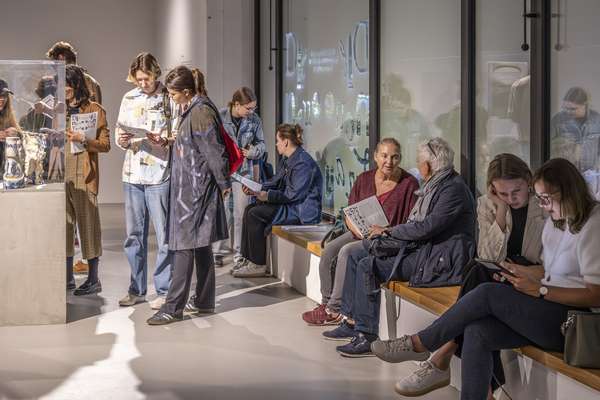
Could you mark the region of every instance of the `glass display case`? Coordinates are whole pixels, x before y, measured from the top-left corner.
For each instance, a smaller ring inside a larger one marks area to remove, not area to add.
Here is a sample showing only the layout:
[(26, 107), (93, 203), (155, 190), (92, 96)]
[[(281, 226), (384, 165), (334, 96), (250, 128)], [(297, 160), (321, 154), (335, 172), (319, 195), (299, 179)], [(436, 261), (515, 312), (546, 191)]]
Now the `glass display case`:
[(5, 190), (21, 189), (30, 186), (39, 187), (44, 184), (64, 182), (65, 104), (65, 62), (43, 61), (0, 60), (0, 185)]

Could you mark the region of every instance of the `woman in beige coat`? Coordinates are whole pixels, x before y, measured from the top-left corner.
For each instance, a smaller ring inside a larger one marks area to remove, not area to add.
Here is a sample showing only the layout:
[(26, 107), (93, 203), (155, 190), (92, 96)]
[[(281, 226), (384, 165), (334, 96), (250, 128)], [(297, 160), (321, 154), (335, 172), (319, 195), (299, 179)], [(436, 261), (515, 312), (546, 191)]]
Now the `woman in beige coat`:
[[(507, 260), (522, 265), (540, 265), (542, 252), (542, 233), (545, 221), (545, 215), (537, 202), (533, 201), (534, 193), (531, 189), (532, 174), (526, 163), (515, 155), (503, 153), (496, 156), (489, 164), (487, 174), (488, 193), (479, 197), (477, 206), (479, 237), (477, 249), (479, 258), (499, 262)], [(396, 392), (406, 396), (422, 395), (450, 384), (450, 362), (453, 355), (460, 352), (459, 348), (461, 340), (455, 340), (444, 344), (429, 360), (422, 363), (420, 368), (412, 374), (400, 380), (396, 386)], [(464, 278), (459, 298), (482, 283), (502, 279), (479, 263), (471, 263), (469, 271), (463, 273)], [(505, 380), (499, 352), (494, 353), (494, 375), (489, 389), (494, 389), (503, 384)]]

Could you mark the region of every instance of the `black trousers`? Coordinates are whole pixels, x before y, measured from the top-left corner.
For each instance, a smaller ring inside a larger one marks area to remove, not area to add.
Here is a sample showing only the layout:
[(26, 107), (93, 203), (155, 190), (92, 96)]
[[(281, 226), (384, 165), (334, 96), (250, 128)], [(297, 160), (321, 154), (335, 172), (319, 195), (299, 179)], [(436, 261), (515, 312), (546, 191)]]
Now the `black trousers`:
[(197, 282), (195, 292), (195, 305), (200, 308), (207, 309), (214, 309), (215, 305), (216, 282), (212, 248), (211, 246), (207, 246), (193, 249), (173, 251), (172, 257), (173, 263), (172, 280), (167, 295), (165, 303), (160, 310), (170, 314), (181, 315), (188, 299), (195, 262)]
[(265, 230), (272, 222), (279, 208), (279, 205), (262, 203), (248, 205), (244, 212), (242, 228), (241, 251), (242, 256), (257, 265), (266, 265), (266, 235)]

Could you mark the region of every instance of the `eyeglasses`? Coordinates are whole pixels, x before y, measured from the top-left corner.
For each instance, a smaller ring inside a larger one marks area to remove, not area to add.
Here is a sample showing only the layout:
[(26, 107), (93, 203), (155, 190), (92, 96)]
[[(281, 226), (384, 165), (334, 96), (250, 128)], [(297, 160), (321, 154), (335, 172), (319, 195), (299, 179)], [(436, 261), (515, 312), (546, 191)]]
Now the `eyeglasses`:
[(437, 156), (437, 155), (433, 148), (431, 144), (431, 141), (429, 141), (428, 140), (427, 145), (434, 158), (438, 157)]
[(239, 105), (242, 107), (248, 112), (251, 113), (256, 112), (258, 108), (256, 106), (254, 107), (249, 107), (246, 105)]
[(553, 195), (557, 193), (558, 192), (555, 192), (551, 193), (544, 193), (538, 194), (540, 193), (535, 193), (534, 196), (538, 203), (541, 207), (547, 207), (551, 205), (553, 200)]

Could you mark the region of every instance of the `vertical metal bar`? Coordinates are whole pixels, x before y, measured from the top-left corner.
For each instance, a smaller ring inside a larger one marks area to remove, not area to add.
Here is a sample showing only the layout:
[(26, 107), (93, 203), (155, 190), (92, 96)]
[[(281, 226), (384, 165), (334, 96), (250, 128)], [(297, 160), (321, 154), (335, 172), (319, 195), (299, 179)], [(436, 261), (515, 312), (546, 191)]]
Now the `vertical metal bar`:
[(544, 0), (531, 0), (531, 14), (538, 14), (531, 21), (531, 101), (530, 107), (531, 117), (530, 159), (532, 169), (537, 168), (550, 157), (550, 145), (551, 91), (551, 2)]
[(261, 108), (261, 20), (260, 16), (261, 12), (261, 0), (254, 0), (254, 69), (254, 90), (257, 100), (257, 106), (260, 111)]
[[(372, 155), (377, 144), (380, 139), (380, 92), (381, 88), (380, 73), (381, 35), (381, 0), (370, 0), (369, 5), (369, 49), (368, 53), (369, 59), (369, 154)], [(370, 156), (370, 166), (374, 167), (374, 161), (372, 156)]]
[(275, 10), (276, 20), (276, 38), (275, 42), (276, 52), (276, 66), (275, 70), (276, 74), (276, 125), (283, 123), (283, 103), (284, 99), (283, 94), (283, 20), (283, 0), (276, 0)]
[(475, 155), (476, 145), (475, 141), (476, 133), (476, 15), (476, 9), (475, 4), (476, 0), (461, 0), (461, 139), (460, 154), (461, 174), (474, 194), (476, 190), (475, 163), (476, 159)]

